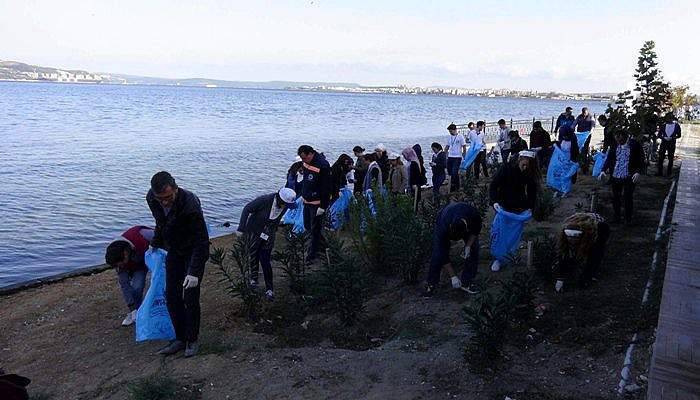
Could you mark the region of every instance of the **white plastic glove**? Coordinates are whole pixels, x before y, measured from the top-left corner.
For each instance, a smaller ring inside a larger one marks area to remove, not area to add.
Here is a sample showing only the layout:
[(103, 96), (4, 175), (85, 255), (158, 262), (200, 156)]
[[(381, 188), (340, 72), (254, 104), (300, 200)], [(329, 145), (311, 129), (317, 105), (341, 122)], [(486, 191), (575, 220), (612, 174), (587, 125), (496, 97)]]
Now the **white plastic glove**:
[(601, 172), (598, 177), (599, 182), (600, 181), (603, 181), (606, 177), (606, 176), (605, 172)]
[(198, 286), (199, 281), (197, 277), (191, 275), (187, 275), (184, 280), (183, 285), (184, 289), (188, 289), (195, 288)]
[(318, 217), (324, 214), (325, 213), (325, 209), (321, 208), (318, 208), (316, 214), (317, 218)]
[(555, 290), (556, 292), (560, 292), (563, 290), (564, 282), (561, 280), (557, 280), (555, 284)]
[(462, 254), (462, 258), (464, 259), (468, 259), (470, 255), (470, 246), (465, 246), (463, 251)]
[(640, 177), (640, 174), (639, 173), (635, 173), (634, 175), (633, 173), (632, 179), (631, 177), (632, 182), (636, 184), (638, 181)]
[(502, 208), (499, 203), (494, 203), (493, 206), (494, 210), (496, 210), (498, 212), (502, 210)]

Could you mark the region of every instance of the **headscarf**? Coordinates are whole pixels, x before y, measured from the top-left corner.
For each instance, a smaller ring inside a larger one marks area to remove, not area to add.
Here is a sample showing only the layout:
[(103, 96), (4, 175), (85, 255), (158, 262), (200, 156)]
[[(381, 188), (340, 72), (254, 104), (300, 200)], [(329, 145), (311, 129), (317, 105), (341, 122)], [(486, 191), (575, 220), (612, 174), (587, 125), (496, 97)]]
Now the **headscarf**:
[(419, 163), (419, 160), (417, 155), (414, 149), (410, 147), (406, 147), (408, 148), (403, 149), (402, 154), (405, 159), (410, 162), (415, 162)]

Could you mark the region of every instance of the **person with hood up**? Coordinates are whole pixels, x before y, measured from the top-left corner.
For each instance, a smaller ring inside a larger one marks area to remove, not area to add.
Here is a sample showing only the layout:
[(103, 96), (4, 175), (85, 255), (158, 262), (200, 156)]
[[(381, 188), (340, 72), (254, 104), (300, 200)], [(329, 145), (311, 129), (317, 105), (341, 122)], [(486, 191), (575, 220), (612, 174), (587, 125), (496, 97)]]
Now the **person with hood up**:
[(418, 203), (421, 199), (421, 185), (422, 181), (419, 160), (413, 148), (409, 147), (403, 149), (402, 154), (405, 160), (410, 164), (406, 167), (408, 179), (408, 188), (411, 196), (416, 196)]
[(303, 145), (298, 148), (297, 155), (302, 158), (303, 166), (303, 179), (301, 189), (301, 196), (304, 204), (303, 211), (305, 229), (310, 232), (311, 238), (307, 258), (307, 262), (311, 262), (316, 259), (318, 250), (320, 245), (323, 222), (323, 216), (329, 205), (331, 198), (332, 181), (331, 174), (331, 167), (323, 154), (319, 153), (312, 147), (308, 145)]
[(259, 270), (261, 265), (262, 267), (266, 288), (265, 295), (269, 301), (274, 300), (273, 276), (271, 262), (271, 257), (278, 227), (287, 210), (296, 208), (296, 193), (291, 189), (284, 187), (277, 192), (260, 196), (248, 203), (243, 209), (238, 227), (238, 231), (248, 236), (251, 252), (251, 286), (257, 287)]

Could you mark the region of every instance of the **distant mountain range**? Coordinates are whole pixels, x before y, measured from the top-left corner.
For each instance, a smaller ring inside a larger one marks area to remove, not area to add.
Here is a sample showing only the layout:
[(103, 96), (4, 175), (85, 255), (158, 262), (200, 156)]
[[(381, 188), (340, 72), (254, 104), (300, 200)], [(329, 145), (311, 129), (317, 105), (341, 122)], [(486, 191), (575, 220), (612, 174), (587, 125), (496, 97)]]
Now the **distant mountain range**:
[(94, 73), (82, 70), (74, 70), (39, 66), (13, 61), (0, 61), (0, 80), (63, 82), (123, 84), (159, 85), (206, 87), (218, 87), (264, 89), (276, 89), (314, 87), (326, 86), (356, 88), (361, 85), (354, 83), (303, 82), (281, 81), (256, 82), (248, 81), (234, 81), (200, 78), (175, 79), (100, 72)]

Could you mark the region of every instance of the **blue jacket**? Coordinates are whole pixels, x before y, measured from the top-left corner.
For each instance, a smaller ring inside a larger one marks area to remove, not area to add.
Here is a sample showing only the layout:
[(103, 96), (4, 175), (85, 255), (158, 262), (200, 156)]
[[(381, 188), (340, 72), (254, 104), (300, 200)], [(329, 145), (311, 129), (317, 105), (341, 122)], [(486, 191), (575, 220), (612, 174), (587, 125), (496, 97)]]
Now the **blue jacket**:
[[(482, 219), (477, 209), (466, 203), (459, 202), (452, 203), (442, 209), (438, 215), (434, 231), (434, 239), (439, 242), (454, 240), (449, 237), (449, 226), (457, 222), (462, 219), (466, 219), (468, 226), (468, 233), (478, 236), (482, 227)], [(465, 239), (466, 241), (467, 237), (458, 239)]]
[(331, 178), (331, 168), (324, 155), (315, 152), (313, 159), (309, 164), (303, 162), (303, 179), (301, 187), (301, 195), (306, 202), (311, 202), (320, 201), (319, 207), (325, 209), (329, 206), (332, 183)]

